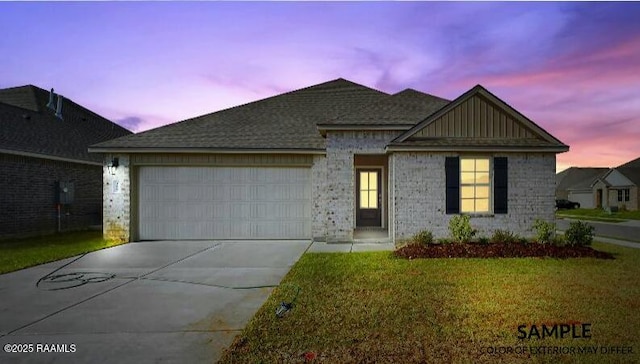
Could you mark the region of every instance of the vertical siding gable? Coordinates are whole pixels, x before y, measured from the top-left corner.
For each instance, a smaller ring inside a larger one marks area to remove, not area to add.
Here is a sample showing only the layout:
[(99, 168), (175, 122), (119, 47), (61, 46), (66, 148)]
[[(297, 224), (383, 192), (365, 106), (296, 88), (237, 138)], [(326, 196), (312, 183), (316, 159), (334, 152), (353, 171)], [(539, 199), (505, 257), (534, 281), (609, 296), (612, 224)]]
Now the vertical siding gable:
[(415, 134), (412, 138), (446, 137), (502, 138), (539, 138), (533, 131), (523, 125), (517, 120), (481, 95), (477, 94), (455, 107), (451, 110), (437, 119)]

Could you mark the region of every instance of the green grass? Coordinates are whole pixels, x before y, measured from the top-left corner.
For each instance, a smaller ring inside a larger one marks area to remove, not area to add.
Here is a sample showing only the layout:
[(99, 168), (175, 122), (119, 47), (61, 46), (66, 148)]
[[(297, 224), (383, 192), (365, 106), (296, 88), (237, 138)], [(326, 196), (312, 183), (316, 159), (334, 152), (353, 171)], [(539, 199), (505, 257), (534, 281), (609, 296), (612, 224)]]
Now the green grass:
[(602, 209), (571, 209), (567, 210), (563, 209), (556, 212), (556, 216), (562, 217), (577, 218), (597, 221), (620, 222), (628, 220), (640, 220), (640, 211), (623, 211), (613, 212), (610, 214)]
[[(640, 362), (640, 283), (640, 250), (596, 243), (593, 247), (614, 253), (617, 260), (575, 259), (450, 259), (404, 260), (393, 258), (389, 252), (305, 254), (293, 268), (225, 354), (221, 363), (258, 363), (303, 362), (305, 353), (313, 351), (320, 361), (332, 363), (353, 362), (470, 362), (584, 362), (591, 363), (614, 362)], [(564, 347), (601, 346), (633, 346), (632, 355), (535, 355), (530, 357), (522, 354), (490, 355), (482, 353), (485, 347), (560, 346)], [(592, 339), (565, 339), (518, 340), (518, 325), (562, 323), (579, 322), (592, 324)], [(290, 300), (295, 293), (294, 285), (302, 289), (293, 310), (281, 320), (275, 317), (274, 310), (282, 300)]]
[(0, 241), (0, 274), (9, 272), (40, 264), (57, 260), (121, 244), (119, 242), (103, 240), (101, 231), (84, 231), (80, 232), (65, 233), (32, 238), (7, 240), (8, 241)]

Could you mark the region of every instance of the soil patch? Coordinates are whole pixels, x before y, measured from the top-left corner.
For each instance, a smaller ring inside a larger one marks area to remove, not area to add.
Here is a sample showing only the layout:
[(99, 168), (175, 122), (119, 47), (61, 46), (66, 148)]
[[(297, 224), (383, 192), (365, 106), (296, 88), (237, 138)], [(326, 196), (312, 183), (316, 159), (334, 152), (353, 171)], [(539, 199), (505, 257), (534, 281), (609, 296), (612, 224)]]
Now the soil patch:
[(609, 253), (596, 250), (590, 247), (566, 246), (558, 246), (547, 244), (529, 243), (525, 244), (519, 243), (490, 243), (486, 244), (474, 243), (423, 244), (417, 244), (413, 243), (395, 250), (394, 255), (398, 257), (410, 259), (421, 258), (497, 258), (530, 257), (573, 258), (588, 257), (602, 259), (615, 259), (613, 255)]

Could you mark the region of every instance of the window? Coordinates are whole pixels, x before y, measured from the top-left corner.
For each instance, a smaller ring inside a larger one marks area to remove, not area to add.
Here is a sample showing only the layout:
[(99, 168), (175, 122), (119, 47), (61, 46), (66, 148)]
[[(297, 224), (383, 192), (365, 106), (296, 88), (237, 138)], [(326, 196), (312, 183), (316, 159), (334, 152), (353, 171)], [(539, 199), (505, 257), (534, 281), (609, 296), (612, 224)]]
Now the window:
[(363, 172), (359, 172), (359, 192), (360, 196), (359, 203), (360, 208), (369, 208), (374, 209), (378, 208), (378, 172), (373, 171)]
[(619, 189), (621, 190), (617, 190), (618, 199), (617, 197), (618, 202), (622, 202), (623, 201), (628, 202), (630, 197), (630, 189)]
[(490, 200), (491, 183), (490, 170), (490, 158), (460, 158), (460, 211), (463, 213), (485, 213), (490, 212), (491, 207)]
[(624, 192), (624, 201), (628, 202), (630, 199), (630, 189), (625, 189)]
[(623, 190), (617, 190), (617, 196), (618, 194), (617, 200), (620, 202), (624, 201), (623, 200)]

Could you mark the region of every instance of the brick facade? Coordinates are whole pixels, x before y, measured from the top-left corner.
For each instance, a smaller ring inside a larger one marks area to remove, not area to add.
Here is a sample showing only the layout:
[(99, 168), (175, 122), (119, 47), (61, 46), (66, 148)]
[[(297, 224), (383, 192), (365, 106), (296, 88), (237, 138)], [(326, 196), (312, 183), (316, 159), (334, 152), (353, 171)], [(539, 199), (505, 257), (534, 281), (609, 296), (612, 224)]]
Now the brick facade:
[(327, 141), (327, 176), (326, 180), (327, 186), (326, 202), (327, 206), (326, 212), (327, 236), (327, 241), (351, 241), (353, 237), (353, 231), (355, 227), (355, 177), (354, 154), (385, 154), (384, 148), (393, 139), (399, 135), (399, 131), (344, 131), (342, 132), (328, 132), (326, 137)]
[[(384, 154), (384, 145), (397, 136), (397, 132), (382, 131), (378, 132), (327, 132), (327, 154), (313, 156), (312, 175), (312, 239), (332, 242), (352, 241), (355, 224), (355, 154)], [(452, 215), (445, 215), (445, 157), (459, 155), (455, 153), (398, 152), (388, 155), (388, 188), (386, 196), (389, 202), (388, 226), (390, 237), (394, 240), (410, 236), (423, 229), (430, 229), (436, 237), (448, 237), (448, 222)], [(495, 229), (506, 229), (524, 236), (532, 236), (531, 226), (536, 218), (554, 221), (555, 168), (555, 153), (504, 153), (491, 156), (506, 156), (508, 160), (508, 214), (478, 217), (472, 217), (472, 225), (484, 236), (490, 236)], [(119, 165), (115, 175), (111, 175), (104, 166), (104, 220), (103, 227), (105, 236), (126, 241), (136, 239), (134, 215), (131, 211), (135, 204), (130, 192), (134, 184), (128, 155), (106, 155), (105, 162), (110, 161), (112, 157), (119, 157)], [(118, 189), (114, 193), (114, 182), (118, 180)]]
[[(437, 238), (449, 236), (448, 225), (451, 215), (445, 214), (445, 157), (457, 155), (450, 153), (407, 153), (395, 153), (390, 157), (393, 162), (394, 190), (393, 208), (394, 212), (394, 239), (406, 238), (424, 229), (430, 229)], [(531, 236), (535, 233), (530, 229), (537, 218), (554, 222), (555, 168), (555, 154), (549, 153), (507, 153), (491, 155), (508, 157), (508, 213), (471, 217), (471, 225), (479, 231), (478, 235), (489, 237), (495, 229), (505, 229), (523, 236)]]
[[(130, 241), (132, 236), (131, 231), (131, 172), (129, 155), (124, 154), (117, 154), (113, 155), (105, 155), (105, 165), (103, 168), (103, 187), (104, 191), (103, 208), (103, 233), (105, 238), (122, 241)], [(115, 157), (119, 159), (119, 165), (114, 174), (109, 173), (106, 165)]]
[(82, 230), (101, 223), (102, 207), (102, 174), (100, 166), (5, 154), (0, 154), (0, 207), (0, 239), (6, 238), (38, 235), (56, 232), (58, 228), (58, 216), (55, 201), (55, 181), (73, 182), (74, 186), (74, 203), (61, 207), (60, 225), (61, 231)]

